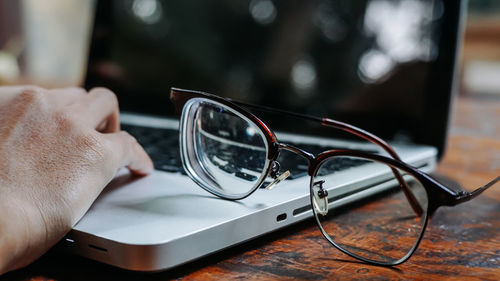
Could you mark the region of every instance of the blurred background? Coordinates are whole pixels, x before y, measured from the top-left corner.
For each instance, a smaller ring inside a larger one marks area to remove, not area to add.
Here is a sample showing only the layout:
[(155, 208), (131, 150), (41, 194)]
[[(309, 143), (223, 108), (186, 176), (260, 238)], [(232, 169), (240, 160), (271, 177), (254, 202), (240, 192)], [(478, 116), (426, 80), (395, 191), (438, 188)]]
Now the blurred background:
[(1, 0), (0, 5), (0, 84), (12, 84), (25, 83), (36, 84), (47, 87), (81, 84), (85, 70), (89, 38), (93, 16), (94, 0), (88, 0), (81, 1), (75, 0), (46, 0), (42, 1), (32, 0)]
[[(70, 85), (81, 85), (84, 78), (90, 33), (92, 23), (95, 4), (93, 0), (46, 0), (42, 1), (32, 0), (1, 0), (0, 5), (0, 85), (26, 83), (35, 84), (47, 87), (54, 87)], [(467, 96), (479, 96), (500, 99), (500, 1), (494, 0), (469, 0), (468, 5), (467, 18), (461, 58), (460, 85), (460, 94)]]
[(500, 1), (492, 0), (469, 0), (466, 26), (462, 53), (461, 90), (461, 94), (467, 95), (495, 96), (500, 99)]

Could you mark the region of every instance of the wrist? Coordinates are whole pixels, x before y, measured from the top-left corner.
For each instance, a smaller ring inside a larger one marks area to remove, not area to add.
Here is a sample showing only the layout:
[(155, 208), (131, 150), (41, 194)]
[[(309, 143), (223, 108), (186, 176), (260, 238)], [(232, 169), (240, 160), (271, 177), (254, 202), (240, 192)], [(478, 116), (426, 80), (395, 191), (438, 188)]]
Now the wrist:
[[(10, 261), (8, 256), (11, 251), (10, 232), (10, 228), (8, 222), (8, 215), (6, 216), (8, 211), (6, 207), (3, 202), (0, 202), (0, 214), (2, 214), (0, 217), (0, 275), (1, 275), (8, 271), (9, 267)], [(1, 200), (4, 201), (6, 200)]]
[(23, 218), (24, 213), (18, 204), (13, 200), (7, 196), (0, 195), (0, 263), (0, 275), (12, 270), (16, 269), (22, 266), (22, 258), (27, 246), (22, 243), (26, 236), (26, 229), (22, 226), (25, 226), (25, 218)]

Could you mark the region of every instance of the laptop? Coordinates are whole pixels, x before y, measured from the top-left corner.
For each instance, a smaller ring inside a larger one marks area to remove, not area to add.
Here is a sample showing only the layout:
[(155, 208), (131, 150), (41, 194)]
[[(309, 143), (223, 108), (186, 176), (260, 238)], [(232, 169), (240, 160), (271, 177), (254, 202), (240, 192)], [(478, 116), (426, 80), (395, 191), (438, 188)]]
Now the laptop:
[[(98, 1), (96, 8), (85, 87), (106, 86), (116, 93), (120, 102), (122, 128), (136, 137), (153, 159), (156, 170), (149, 176), (133, 179), (124, 168), (119, 172), (86, 214), (59, 244), (67, 251), (125, 269), (143, 271), (156, 271), (170, 269), (312, 217), (309, 195), (309, 179), (300, 160), (284, 153), (279, 157), (293, 175), (271, 190), (259, 189), (249, 197), (238, 201), (223, 200), (206, 192), (186, 176), (180, 162), (178, 146), (178, 119), (169, 100), (171, 87), (201, 90), (240, 101), (343, 121), (356, 125), (388, 140), (404, 161), (425, 171), (433, 171), (444, 150), (451, 102), (456, 83), (456, 64), (461, 31), (462, 7), (459, 1), (428, 0), (424, 1), (308, 1), (272, 0), (231, 1), (134, 0), (130, 1)], [(279, 140), (315, 153), (334, 148), (351, 148), (383, 153), (379, 148), (332, 129), (260, 112), (254, 112), (275, 131)], [(333, 207), (353, 202), (382, 191), (384, 187), (362, 166), (351, 165), (338, 172), (337, 186), (328, 189)]]

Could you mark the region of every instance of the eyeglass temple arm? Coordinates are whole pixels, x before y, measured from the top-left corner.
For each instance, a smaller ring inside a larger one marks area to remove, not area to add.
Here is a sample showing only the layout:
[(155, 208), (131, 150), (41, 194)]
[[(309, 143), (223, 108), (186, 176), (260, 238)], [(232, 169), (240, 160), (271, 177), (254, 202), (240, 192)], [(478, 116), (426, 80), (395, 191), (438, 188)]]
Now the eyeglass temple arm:
[[(345, 131), (375, 144), (382, 148), (392, 157), (396, 160), (402, 161), (398, 155), (385, 141), (373, 134), (352, 125), (328, 118), (322, 118), (298, 113), (256, 105), (248, 104), (231, 100), (232, 102), (244, 107), (253, 108), (258, 110), (283, 114), (299, 118), (318, 122), (324, 125)], [(423, 210), (399, 172), (396, 169), (392, 168), (392, 170), (404, 192), (406, 197), (416, 214), (419, 215), (423, 214)]]
[(466, 202), (476, 197), (483, 192), (500, 181), (500, 176), (496, 176), (498, 177), (496, 178), (485, 185), (471, 192), (465, 191), (461, 191), (455, 196), (455, 200), (453, 201), (453, 205), (456, 205), (461, 203)]
[[(322, 125), (328, 126), (342, 130), (355, 135), (361, 138), (371, 142), (379, 146), (383, 149), (392, 157), (396, 160), (402, 161), (399, 156), (392, 148), (392, 147), (383, 140), (377, 136), (371, 133), (359, 128), (352, 125), (331, 119), (327, 118), (322, 118)], [(391, 168), (393, 173), (396, 177), (405, 195), (413, 210), (419, 215), (423, 214), (423, 210), (399, 172), (399, 171), (394, 168)]]

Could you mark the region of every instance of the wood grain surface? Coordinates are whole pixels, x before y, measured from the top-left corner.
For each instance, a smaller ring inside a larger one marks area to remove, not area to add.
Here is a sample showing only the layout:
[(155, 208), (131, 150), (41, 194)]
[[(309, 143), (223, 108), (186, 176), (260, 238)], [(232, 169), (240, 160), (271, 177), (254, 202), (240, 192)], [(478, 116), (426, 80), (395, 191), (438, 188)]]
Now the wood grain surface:
[[(314, 222), (309, 220), (202, 259), (165, 272), (155, 273), (139, 273), (122, 270), (79, 257), (50, 252), (28, 267), (0, 277), (6, 280), (139, 280), (232, 280), (236, 279), (253, 280), (396, 280), (500, 280), (500, 185), (498, 184), (477, 198), (454, 208), (440, 208), (432, 218), (419, 248), (409, 261), (397, 267), (377, 267), (358, 262), (335, 249), (323, 238)], [(462, 97), (456, 102), (447, 150), (437, 170), (437, 176), (451, 185), (459, 183), (466, 189), (473, 189), (500, 175), (500, 99), (488, 100), (468, 99)]]

